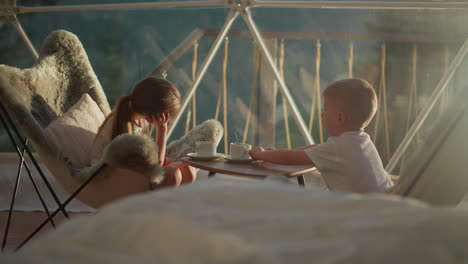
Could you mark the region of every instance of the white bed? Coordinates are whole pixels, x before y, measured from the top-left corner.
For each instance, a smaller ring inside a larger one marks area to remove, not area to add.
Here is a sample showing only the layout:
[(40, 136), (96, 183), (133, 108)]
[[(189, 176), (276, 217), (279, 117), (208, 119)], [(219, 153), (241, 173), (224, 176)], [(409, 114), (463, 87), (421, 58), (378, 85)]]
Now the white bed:
[(57, 229), (32, 241), (15, 254), (9, 253), (0, 256), (0, 263), (393, 263), (466, 263), (468, 259), (468, 211), (445, 207), (431, 207), (421, 202), (390, 195), (364, 195), (333, 193), (317, 189), (305, 189), (294, 185), (276, 181), (238, 180), (234, 178), (219, 177), (200, 181), (180, 188), (148, 193), (127, 198), (108, 205), (95, 214), (81, 216), (66, 222)]

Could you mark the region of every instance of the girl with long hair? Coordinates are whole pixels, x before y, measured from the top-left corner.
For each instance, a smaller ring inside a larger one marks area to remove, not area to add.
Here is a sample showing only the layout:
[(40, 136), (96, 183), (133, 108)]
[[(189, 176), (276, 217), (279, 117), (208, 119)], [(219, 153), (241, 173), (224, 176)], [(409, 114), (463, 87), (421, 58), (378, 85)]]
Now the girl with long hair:
[(139, 82), (128, 95), (122, 96), (118, 101), (112, 111), (100, 127), (95, 141), (93, 155), (92, 160), (101, 157), (103, 148), (108, 144), (116, 137), (125, 133), (138, 133), (150, 135), (149, 124), (153, 124), (156, 129), (156, 143), (158, 146), (158, 163), (165, 168), (165, 180), (156, 187), (173, 186), (177, 186), (184, 183), (192, 183), (196, 178), (196, 169), (187, 165), (182, 162), (174, 162), (166, 157), (167, 125), (169, 120), (173, 117), (177, 115), (180, 109), (180, 94), (177, 88), (170, 82), (164, 79), (155, 77), (148, 77)]

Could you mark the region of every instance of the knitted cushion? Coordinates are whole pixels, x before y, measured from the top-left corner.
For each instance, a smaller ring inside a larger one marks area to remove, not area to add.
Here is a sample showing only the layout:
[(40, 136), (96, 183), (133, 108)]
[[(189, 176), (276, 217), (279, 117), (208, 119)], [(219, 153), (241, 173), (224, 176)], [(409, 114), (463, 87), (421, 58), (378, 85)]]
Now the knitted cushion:
[(89, 95), (85, 93), (76, 104), (71, 107), (66, 113), (56, 119), (45, 128), (45, 133), (49, 138), (57, 147), (62, 153), (64, 157), (68, 158), (73, 164), (79, 167), (89, 166), (90, 160), (89, 153), (92, 147), (97, 131), (104, 120), (104, 116), (99, 107)]

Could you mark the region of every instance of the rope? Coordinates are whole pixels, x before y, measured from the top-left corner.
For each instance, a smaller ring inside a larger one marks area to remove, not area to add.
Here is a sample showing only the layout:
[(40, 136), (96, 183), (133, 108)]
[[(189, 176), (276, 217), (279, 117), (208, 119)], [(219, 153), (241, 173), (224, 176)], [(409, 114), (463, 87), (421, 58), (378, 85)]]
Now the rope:
[[(195, 42), (193, 47), (193, 51), (192, 70), (192, 81), (195, 82), (196, 76), (197, 67), (198, 55), (198, 46), (199, 46), (198, 42)], [(192, 99), (192, 122), (193, 126), (191, 127), (195, 128), (197, 124), (196, 113), (197, 115), (196, 102), (196, 90), (193, 94)]]
[[(187, 135), (189, 131), (190, 123), (191, 119), (193, 119), (193, 129), (196, 125), (196, 91), (195, 91), (192, 97), (191, 102), (191, 106), (192, 110), (189, 109), (187, 112), (187, 116), (185, 126), (184, 134)], [(198, 42), (195, 42), (193, 46), (192, 70), (192, 80), (193, 84), (195, 82), (197, 66), (198, 48)]]
[[(449, 99), (449, 87), (446, 88), (442, 95), (440, 106), (441, 104), (440, 112), (441, 112), (445, 111), (448, 105)], [(445, 45), (444, 50), (443, 66), (444, 65), (443, 73), (446, 73), (448, 69), (449, 65), (449, 61), (450, 55), (449, 49), (447, 45)]]
[(383, 88), (383, 97), (382, 97), (384, 109), (384, 120), (385, 130), (386, 148), (387, 160), (391, 159), (390, 158), (390, 141), (389, 130), (388, 113), (387, 104), (386, 83), (386, 54), (386, 49), (384, 44), (384, 59), (382, 63), (382, 73), (381, 84)]
[(217, 103), (215, 113), (214, 119), (217, 120), (219, 119), (219, 115), (221, 102), (221, 98), (223, 93), (223, 90), (221, 86), (218, 93)]
[[(390, 139), (389, 135), (388, 116), (387, 106), (386, 83), (386, 46), (384, 42), (381, 46), (381, 74), (380, 79), (379, 90), (377, 94), (378, 98), (378, 104), (379, 108), (376, 114), (376, 120), (374, 128), (374, 134), (373, 141), (376, 142), (378, 134), (378, 130), (380, 122), (380, 116), (383, 114), (384, 124), (385, 147), (386, 151), (386, 158), (389, 159), (390, 157)], [(380, 106), (383, 106), (383, 113), (380, 111)]]
[(258, 74), (260, 70), (260, 52), (257, 45), (256, 45), (254, 41), (253, 49), (252, 54), (253, 52), (253, 71), (251, 91), (249, 106), (249, 109), (247, 115), (243, 136), (242, 143), (246, 143), (247, 139), (248, 132), (250, 124), (252, 123), (252, 127), (253, 126), (253, 122), (251, 122), (251, 117), (253, 111), (253, 107), (255, 99), (255, 94), (256, 88), (258, 85)]
[(321, 120), (321, 116), (320, 112), (321, 108), (320, 96), (321, 98), (320, 89), (320, 75), (321, 53), (321, 47), (320, 40), (318, 40), (316, 44), (315, 70), (315, 78), (314, 85), (312, 93), (312, 101), (310, 113), (309, 128), (309, 133), (313, 132), (312, 131), (316, 105), (317, 103), (319, 125), (320, 135), (320, 140), (322, 144), (323, 142), (323, 130)]
[(319, 63), (318, 67), (316, 64), (316, 74), (315, 84), (317, 101), (318, 116), (319, 126), (320, 139), (320, 143), (323, 143), (323, 131), (321, 114), (320, 112), (322, 108), (321, 103), (321, 98), (320, 79), (320, 66), (321, 52), (320, 54), (321, 47), (320, 42), (317, 43), (318, 47), (317, 46), (318, 53), (317, 51), (318, 57), (318, 61), (316, 59), (316, 63), (318, 62)]
[[(418, 51), (416, 43), (415, 45), (414, 43), (412, 53), (413, 51), (412, 60), (412, 79), (411, 83), (409, 101), (407, 122), (406, 125), (406, 131), (410, 130), (409, 129), (410, 123), (413, 115), (417, 117), (418, 108), (417, 87), (417, 67)], [(414, 114), (413, 112), (414, 109)]]
[(224, 146), (225, 154), (228, 154), (228, 132), (227, 111), (227, 82), (226, 78), (227, 72), (228, 50), (229, 41), (227, 37), (226, 36), (225, 41), (224, 49), (223, 66), (223, 77), (222, 81), (223, 89), (223, 105), (224, 137)]
[[(411, 120), (413, 115), (416, 117), (418, 113), (418, 109), (417, 86), (417, 65), (418, 53), (418, 49), (416, 44), (413, 45), (412, 54), (412, 76), (410, 89), (409, 93), (408, 113), (406, 125), (406, 130), (405, 130), (407, 133), (411, 124)], [(408, 151), (406, 151), (402, 156), (400, 164), (400, 167), (403, 168), (405, 167), (407, 159), (406, 161)], [(414, 139), (417, 140), (417, 135), (415, 135)], [(414, 109), (414, 114), (413, 112)]]
[[(187, 113), (185, 125), (184, 134), (187, 135), (189, 131), (191, 118), (192, 116), (192, 111), (194, 112), (193, 117), (196, 118), (196, 112), (195, 114), (196, 106), (196, 91), (195, 91), (192, 97), (191, 102), (191, 106), (192, 110), (191, 111), (189, 106)], [(194, 50), (192, 61), (192, 83), (194, 82), (196, 73), (197, 58), (197, 54), (198, 44), (196, 41), (193, 46)]]
[(384, 122), (386, 149), (387, 160), (390, 159), (390, 139), (389, 135), (388, 116), (387, 105), (386, 84), (386, 49), (385, 42), (382, 46), (382, 50), (381, 75), (381, 80), (380, 85), (382, 88), (382, 97), (383, 105), (384, 113), (383, 111)]
[[(227, 68), (227, 56), (224, 56), (223, 59), (223, 69), (222, 75), (221, 86), (218, 95), (217, 102), (214, 119), (218, 120), (219, 118), (220, 109), (221, 105), (221, 99), (223, 95), (224, 84), (227, 77), (226, 75), (226, 71), (224, 71), (225, 68)], [(227, 42), (227, 39), (226, 40)], [(226, 43), (225, 44), (226, 46)]]
[(354, 50), (354, 46), (352, 41), (350, 41), (349, 44), (348, 62), (348, 77), (351, 78), (353, 77), (353, 68)]
[[(216, 108), (215, 113), (214, 119), (217, 120), (219, 120), (219, 115), (221, 103), (221, 99), (223, 92), (222, 85), (222, 83), (218, 93)], [(223, 75), (222, 79), (226, 78), (224, 76)], [(225, 64), (224, 60), (223, 62), (223, 66)], [(224, 75), (224, 71), (223, 74)]]
[[(373, 140), (375, 143), (377, 140), (378, 134), (379, 130), (378, 130), (380, 123), (380, 111), (381, 113), (380, 107), (382, 100), (381, 96), (382, 92), (382, 79), (380, 82), (379, 88), (377, 92), (377, 98), (378, 102), (377, 103), (378, 107), (377, 109), (375, 123), (374, 127)], [(381, 80), (382, 78), (382, 74), (383, 70), (382, 65), (383, 67), (384, 54), (385, 44), (382, 44), (381, 47)]]
[[(289, 126), (288, 113), (288, 104), (283, 94), (282, 98), (283, 112), (284, 115), (285, 129), (287, 144), (288, 149), (291, 149), (291, 142)], [(284, 40), (283, 38), (280, 43), (279, 58), (279, 71), (280, 75), (284, 82), (284, 51), (285, 47)]]
[(190, 124), (191, 118), (191, 110), (189, 109), (188, 108), (187, 115), (185, 126), (184, 134), (187, 135), (189, 131)]
[(315, 113), (316, 95), (315, 97), (316, 83), (317, 77), (319, 73), (320, 69), (319, 70), (320, 64), (320, 60), (319, 41), (317, 41), (316, 46), (315, 66), (315, 76), (314, 85), (311, 92), (312, 98), (310, 113), (309, 125), (308, 130), (308, 131), (310, 135), (312, 131), (314, 118)]

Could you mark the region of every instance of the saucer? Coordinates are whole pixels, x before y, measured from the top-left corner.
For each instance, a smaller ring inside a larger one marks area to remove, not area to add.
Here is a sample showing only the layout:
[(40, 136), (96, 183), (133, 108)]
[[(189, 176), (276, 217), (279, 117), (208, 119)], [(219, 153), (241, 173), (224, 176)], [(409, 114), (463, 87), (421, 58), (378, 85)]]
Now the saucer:
[(226, 155), (225, 158), (228, 162), (233, 163), (250, 163), (255, 160), (251, 158), (245, 159), (233, 159), (230, 155)]
[(225, 157), (225, 155), (221, 153), (217, 153), (213, 156), (201, 156), (197, 153), (189, 153), (186, 155), (192, 159), (197, 160), (211, 161), (209, 160), (216, 160), (220, 158)]

